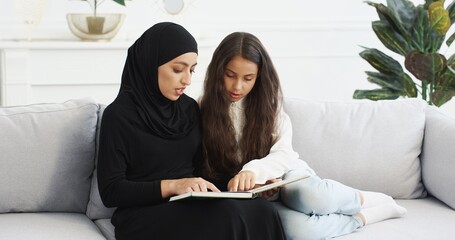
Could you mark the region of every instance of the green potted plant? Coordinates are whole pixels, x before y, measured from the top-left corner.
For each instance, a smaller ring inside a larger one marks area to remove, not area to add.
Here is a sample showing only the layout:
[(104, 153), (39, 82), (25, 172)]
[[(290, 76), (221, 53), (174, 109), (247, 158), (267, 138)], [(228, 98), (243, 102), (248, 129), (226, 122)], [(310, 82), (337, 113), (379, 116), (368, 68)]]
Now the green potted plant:
[(376, 48), (365, 48), (359, 55), (375, 68), (378, 72), (366, 71), (368, 81), (380, 86), (380, 88), (371, 90), (355, 90), (353, 97), (357, 99), (368, 99), (372, 100), (393, 99), (400, 97), (420, 97), (432, 105), (440, 106), (449, 101), (455, 94), (455, 56), (445, 56), (439, 52), (444, 41), (449, 47), (455, 39), (455, 33), (446, 39), (446, 34), (455, 19), (455, 5), (454, 0), (444, 8), (444, 1), (426, 0), (424, 4), (416, 6), (409, 0), (387, 0), (387, 5), (366, 1), (367, 4), (376, 8), (379, 20), (372, 22), (372, 27), (376, 35), (386, 48), (404, 57), (402, 62), (405, 68), (413, 77), (404, 71), (402, 65), (396, 60)]
[[(92, 13), (88, 14), (77, 14), (73, 13), (67, 14), (67, 18), (70, 29), (75, 35), (83, 40), (97, 41), (100, 40), (109, 40), (114, 37), (120, 28), (123, 22), (125, 15), (120, 13), (108, 14), (99, 14), (98, 9), (101, 4), (105, 2), (105, 0), (81, 0), (88, 3), (92, 10)], [(125, 7), (125, 0), (111, 0)]]
[[(90, 3), (89, 4), (93, 11), (93, 16), (89, 16), (87, 17), (88, 29), (89, 33), (95, 34), (99, 34), (103, 32), (103, 28), (105, 20), (105, 17), (99, 16), (97, 16), (97, 11), (98, 7), (106, 0), (82, 0), (88, 3)], [(123, 0), (112, 0), (115, 2), (121, 5), (125, 6), (125, 1)]]
[[(106, 0), (81, 0), (87, 2), (89, 4), (93, 11), (93, 16), (97, 17), (97, 11), (98, 7)], [(125, 0), (111, 0), (123, 6), (127, 6), (125, 4)]]

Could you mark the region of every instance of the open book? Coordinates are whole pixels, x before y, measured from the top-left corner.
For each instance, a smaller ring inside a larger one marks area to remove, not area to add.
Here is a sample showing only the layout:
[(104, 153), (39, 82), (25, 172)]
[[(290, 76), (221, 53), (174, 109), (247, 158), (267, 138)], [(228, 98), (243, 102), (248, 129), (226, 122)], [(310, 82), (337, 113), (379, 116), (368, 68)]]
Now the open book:
[(259, 193), (292, 183), (308, 177), (310, 176), (299, 176), (299, 177), (283, 180), (273, 183), (262, 186), (248, 191), (238, 192), (190, 192), (175, 196), (171, 197), (169, 201), (173, 201), (190, 198), (190, 199), (199, 198), (230, 198), (249, 199), (256, 198), (259, 194)]

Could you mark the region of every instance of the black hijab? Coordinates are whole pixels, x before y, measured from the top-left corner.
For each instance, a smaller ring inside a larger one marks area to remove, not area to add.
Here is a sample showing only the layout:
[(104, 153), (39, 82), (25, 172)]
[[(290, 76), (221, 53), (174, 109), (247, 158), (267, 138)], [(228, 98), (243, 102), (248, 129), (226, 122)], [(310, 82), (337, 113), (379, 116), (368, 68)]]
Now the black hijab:
[(132, 98), (139, 115), (151, 131), (160, 137), (170, 139), (176, 139), (184, 136), (196, 125), (199, 118), (198, 108), (194, 106), (195, 101), (183, 93), (178, 100), (172, 101), (163, 96), (158, 85), (158, 67), (185, 53), (192, 52), (197, 53), (197, 44), (193, 36), (185, 29), (181, 26), (174, 23), (167, 22), (163, 22), (154, 25), (146, 31), (143, 34), (128, 50), (128, 54), (122, 76), (122, 80), (119, 95), (126, 93)]

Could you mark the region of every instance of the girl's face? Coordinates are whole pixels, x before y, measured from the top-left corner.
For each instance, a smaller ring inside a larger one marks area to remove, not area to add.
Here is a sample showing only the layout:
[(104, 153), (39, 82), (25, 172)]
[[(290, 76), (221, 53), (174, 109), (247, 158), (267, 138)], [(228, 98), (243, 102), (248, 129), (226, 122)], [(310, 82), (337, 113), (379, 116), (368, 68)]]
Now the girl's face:
[(234, 102), (238, 101), (242, 99), (249, 94), (253, 87), (256, 81), (258, 72), (258, 65), (255, 63), (244, 58), (237, 54), (226, 66), (224, 76), (224, 82), (226, 93), (231, 101)]
[(185, 88), (191, 84), (191, 78), (197, 63), (197, 53), (190, 52), (181, 55), (166, 63), (158, 67), (158, 82), (159, 88), (162, 94), (168, 99), (172, 101), (176, 101), (184, 92)]

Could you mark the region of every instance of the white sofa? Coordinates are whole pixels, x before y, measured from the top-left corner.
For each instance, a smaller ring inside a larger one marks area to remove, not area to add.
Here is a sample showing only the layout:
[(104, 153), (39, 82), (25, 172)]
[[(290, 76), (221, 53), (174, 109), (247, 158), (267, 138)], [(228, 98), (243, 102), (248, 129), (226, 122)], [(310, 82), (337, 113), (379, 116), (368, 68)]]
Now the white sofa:
[[(408, 213), (404, 218), (389, 220), (360, 229), (354, 233), (338, 239), (454, 239), (455, 233), (455, 119), (442, 114), (435, 108), (427, 106), (423, 101), (414, 99), (375, 102), (365, 101), (339, 102), (318, 102), (287, 98), (284, 107), (291, 119), (294, 131), (293, 142), (295, 149), (315, 170), (321, 177), (334, 179), (356, 188), (385, 192), (397, 198), (399, 203), (408, 209)], [(0, 235), (0, 239), (60, 239), (114, 239), (114, 228), (109, 221), (114, 209), (104, 207), (99, 196), (96, 179), (96, 134), (104, 107), (89, 100), (81, 99), (58, 104), (41, 104), (0, 108)], [(275, 206), (279, 209), (288, 239), (304, 239), (312, 229), (310, 224), (300, 224), (305, 221), (311, 221), (309, 217), (286, 208), (278, 201)]]

